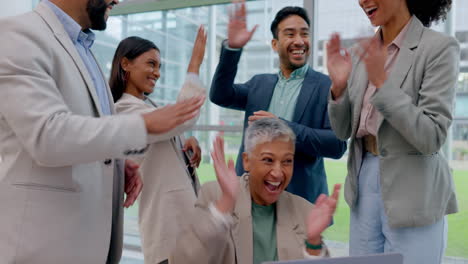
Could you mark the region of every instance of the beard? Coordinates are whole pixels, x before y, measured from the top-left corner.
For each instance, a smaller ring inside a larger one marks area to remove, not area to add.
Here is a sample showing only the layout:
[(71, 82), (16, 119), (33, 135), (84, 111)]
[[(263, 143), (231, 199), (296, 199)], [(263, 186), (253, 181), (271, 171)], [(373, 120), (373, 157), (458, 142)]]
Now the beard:
[[(107, 26), (107, 22), (106, 13), (107, 9), (110, 4), (108, 4), (103, 0), (88, 0), (87, 7), (87, 12), (91, 23), (90, 28), (94, 30), (105, 30)], [(113, 3), (112, 1), (111, 4)]]

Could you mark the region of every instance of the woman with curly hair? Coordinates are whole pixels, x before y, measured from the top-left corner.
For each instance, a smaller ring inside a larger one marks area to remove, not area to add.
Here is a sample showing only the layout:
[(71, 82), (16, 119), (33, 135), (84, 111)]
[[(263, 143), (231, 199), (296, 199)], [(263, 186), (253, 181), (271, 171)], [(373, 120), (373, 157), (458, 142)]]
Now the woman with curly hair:
[(440, 151), (446, 139), (453, 113), (455, 86), (458, 75), (459, 45), (454, 38), (434, 31), (428, 28), (431, 23), (444, 18), (451, 6), (451, 0), (359, 0), (359, 4), (373, 25), (380, 27), (375, 36), (361, 42), (349, 52), (341, 46), (339, 34), (333, 34), (327, 46), (328, 69), (332, 84), (329, 105), (329, 114), (332, 127), (339, 138), (351, 140), (348, 161), (348, 174), (345, 186), (345, 197), (351, 208), (350, 239), (350, 255), (360, 255), (387, 252), (399, 252), (403, 254), (405, 264), (422, 263), (441, 263), (446, 245), (447, 224), (445, 215), (458, 212), (452, 176), (447, 162)]

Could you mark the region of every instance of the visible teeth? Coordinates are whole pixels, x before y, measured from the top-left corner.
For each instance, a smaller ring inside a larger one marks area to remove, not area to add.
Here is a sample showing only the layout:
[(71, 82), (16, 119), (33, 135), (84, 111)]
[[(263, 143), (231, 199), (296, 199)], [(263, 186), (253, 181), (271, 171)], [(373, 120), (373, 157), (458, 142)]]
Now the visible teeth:
[(282, 183), (280, 182), (275, 182), (267, 181), (268, 184), (269, 182), (269, 184), (277, 187), (278, 186)]
[(304, 50), (295, 50), (291, 52), (294, 54), (303, 54), (304, 52)]
[(377, 7), (373, 7), (371, 8), (367, 8), (366, 7), (365, 12), (369, 15), (374, 11), (378, 8)]

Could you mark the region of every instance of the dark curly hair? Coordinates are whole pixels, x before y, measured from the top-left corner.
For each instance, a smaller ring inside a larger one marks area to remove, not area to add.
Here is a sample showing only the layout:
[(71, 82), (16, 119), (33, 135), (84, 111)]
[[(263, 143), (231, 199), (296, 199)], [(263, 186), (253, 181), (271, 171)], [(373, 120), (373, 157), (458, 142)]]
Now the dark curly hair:
[(407, 5), (410, 13), (418, 18), (422, 22), (424, 26), (428, 27), (434, 22), (441, 20), (445, 20), (448, 13), (452, 6), (452, 0), (406, 0)]
[(307, 11), (304, 8), (295, 6), (287, 6), (280, 10), (276, 15), (272, 23), (270, 28), (274, 39), (278, 39), (278, 26), (280, 22), (289, 17), (293, 15), (295, 15), (299, 16), (304, 19), (308, 26), (310, 27), (310, 21), (308, 17)]

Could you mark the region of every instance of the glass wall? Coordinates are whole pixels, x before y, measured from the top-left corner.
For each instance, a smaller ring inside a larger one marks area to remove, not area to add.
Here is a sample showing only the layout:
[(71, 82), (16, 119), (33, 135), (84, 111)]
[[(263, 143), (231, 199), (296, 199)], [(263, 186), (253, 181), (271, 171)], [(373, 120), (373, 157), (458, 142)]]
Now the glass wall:
[(5, 17), (12, 16), (27, 12), (31, 10), (39, 1), (40, 0), (16, 0), (13, 2), (9, 0), (0, 0), (0, 4), (2, 7), (0, 10), (0, 18)]

